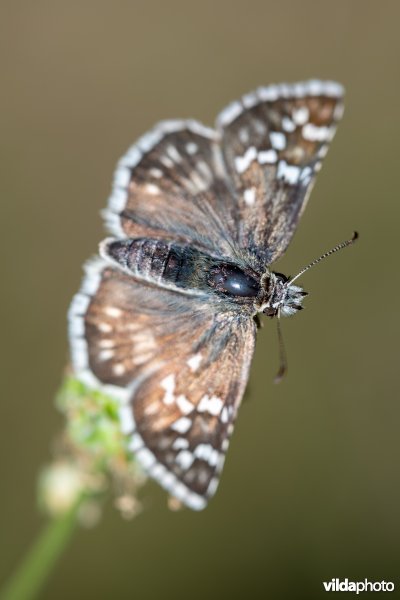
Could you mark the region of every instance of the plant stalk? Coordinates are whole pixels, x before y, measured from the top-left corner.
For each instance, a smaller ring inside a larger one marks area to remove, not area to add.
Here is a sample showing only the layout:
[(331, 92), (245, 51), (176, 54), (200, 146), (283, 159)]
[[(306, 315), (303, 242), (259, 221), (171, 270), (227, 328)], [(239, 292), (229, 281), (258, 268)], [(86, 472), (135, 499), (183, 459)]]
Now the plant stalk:
[(77, 523), (77, 514), (83, 498), (81, 498), (62, 516), (52, 518), (41, 533), (22, 562), (17, 568), (6, 583), (0, 593), (0, 600), (32, 600), (38, 597), (56, 562), (65, 549), (71, 537)]

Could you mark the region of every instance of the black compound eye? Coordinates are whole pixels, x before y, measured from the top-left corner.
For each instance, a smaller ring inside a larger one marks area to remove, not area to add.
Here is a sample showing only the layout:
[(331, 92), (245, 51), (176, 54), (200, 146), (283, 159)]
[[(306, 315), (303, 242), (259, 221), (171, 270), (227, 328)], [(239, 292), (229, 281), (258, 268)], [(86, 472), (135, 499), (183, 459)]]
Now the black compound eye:
[(258, 295), (259, 291), (259, 284), (256, 280), (239, 269), (239, 268), (232, 265), (220, 265), (211, 272), (209, 280), (210, 285), (215, 288), (220, 292), (234, 296), (247, 297), (254, 297)]

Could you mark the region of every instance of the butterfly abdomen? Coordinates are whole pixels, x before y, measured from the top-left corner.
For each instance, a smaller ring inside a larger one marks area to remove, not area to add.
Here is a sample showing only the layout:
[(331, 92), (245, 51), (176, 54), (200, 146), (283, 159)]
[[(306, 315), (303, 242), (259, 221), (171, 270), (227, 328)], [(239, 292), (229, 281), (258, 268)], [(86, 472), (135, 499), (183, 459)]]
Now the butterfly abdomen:
[(255, 273), (246, 272), (237, 265), (209, 256), (191, 245), (183, 245), (153, 239), (141, 238), (130, 240), (107, 240), (101, 248), (102, 253), (116, 262), (135, 276), (168, 288), (177, 288), (198, 294), (199, 293), (222, 296), (226, 299), (238, 300), (253, 299), (260, 294), (260, 282)]
[(106, 241), (102, 249), (103, 253), (114, 260), (121, 266), (137, 277), (169, 287), (173, 287), (198, 290), (204, 286), (202, 282), (213, 260), (200, 251), (190, 246), (176, 244), (153, 239), (139, 238), (141, 239)]

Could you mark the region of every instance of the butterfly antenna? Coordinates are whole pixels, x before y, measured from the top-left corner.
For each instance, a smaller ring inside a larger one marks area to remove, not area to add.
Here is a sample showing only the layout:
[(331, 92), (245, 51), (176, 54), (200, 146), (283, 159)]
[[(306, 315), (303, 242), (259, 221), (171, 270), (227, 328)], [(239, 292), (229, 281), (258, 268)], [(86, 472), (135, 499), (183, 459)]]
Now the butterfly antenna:
[(287, 371), (287, 360), (284, 342), (280, 322), (280, 309), (278, 312), (276, 323), (277, 321), (277, 330), (279, 346), (279, 360), (280, 364), (278, 372), (274, 379), (274, 383), (280, 383), (284, 377)]
[(330, 250), (321, 255), (321, 256), (313, 261), (305, 267), (289, 281), (287, 283), (289, 286), (305, 272), (329, 256), (338, 251), (352, 244), (357, 240), (359, 236), (358, 232), (354, 231), (352, 238), (339, 244)]

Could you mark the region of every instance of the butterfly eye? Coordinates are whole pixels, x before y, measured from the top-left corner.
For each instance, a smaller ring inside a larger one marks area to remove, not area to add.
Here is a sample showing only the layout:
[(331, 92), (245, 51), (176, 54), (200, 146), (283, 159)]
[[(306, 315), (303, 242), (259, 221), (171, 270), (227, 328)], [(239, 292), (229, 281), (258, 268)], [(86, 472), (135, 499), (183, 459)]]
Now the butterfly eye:
[(248, 275), (235, 266), (223, 264), (216, 267), (212, 270), (209, 280), (210, 285), (215, 288), (220, 292), (234, 296), (247, 297), (253, 297), (257, 296), (260, 290), (259, 283), (252, 277)]

